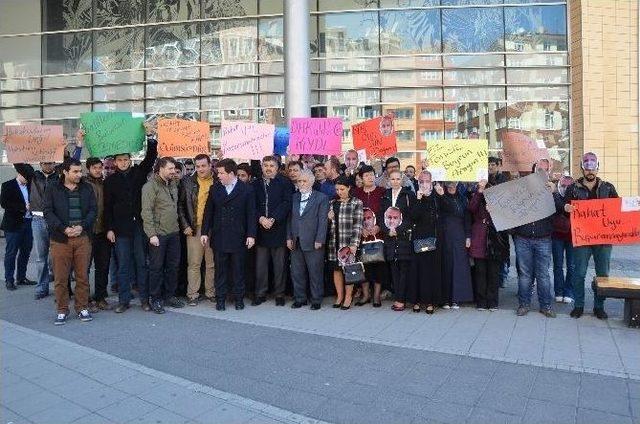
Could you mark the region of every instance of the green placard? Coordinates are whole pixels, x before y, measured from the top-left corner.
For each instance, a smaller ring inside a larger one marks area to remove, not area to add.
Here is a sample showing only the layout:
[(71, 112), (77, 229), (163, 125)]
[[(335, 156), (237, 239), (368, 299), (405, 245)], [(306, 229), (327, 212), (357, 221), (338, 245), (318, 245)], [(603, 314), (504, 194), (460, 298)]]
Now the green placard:
[(144, 118), (133, 118), (130, 112), (91, 112), (81, 114), (80, 120), (85, 133), (84, 140), (86, 146), (92, 156), (101, 157), (124, 153), (134, 153), (142, 150), (145, 137), (145, 131), (143, 126)]

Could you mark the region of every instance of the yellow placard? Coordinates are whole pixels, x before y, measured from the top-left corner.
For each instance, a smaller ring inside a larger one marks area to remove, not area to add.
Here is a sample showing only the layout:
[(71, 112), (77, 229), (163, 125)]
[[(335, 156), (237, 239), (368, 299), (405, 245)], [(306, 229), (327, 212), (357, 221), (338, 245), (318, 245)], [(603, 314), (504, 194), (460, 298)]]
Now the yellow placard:
[(427, 142), (427, 149), (428, 169), (432, 175), (432, 180), (437, 181), (457, 181), (470, 182), (484, 180), (488, 179), (488, 141), (479, 139), (449, 139), (445, 140), (435, 140)]

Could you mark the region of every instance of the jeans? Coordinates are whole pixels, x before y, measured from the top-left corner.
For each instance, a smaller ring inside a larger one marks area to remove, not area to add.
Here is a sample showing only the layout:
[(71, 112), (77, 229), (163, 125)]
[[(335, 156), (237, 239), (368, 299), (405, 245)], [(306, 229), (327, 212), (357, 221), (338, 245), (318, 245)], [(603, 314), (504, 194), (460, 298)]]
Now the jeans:
[(159, 301), (173, 297), (175, 293), (177, 285), (178, 269), (180, 263), (181, 253), (180, 234), (176, 232), (171, 234), (158, 236), (159, 242), (159, 246), (149, 245), (149, 293), (152, 301)]
[[(555, 297), (568, 297), (573, 298), (574, 296), (572, 284), (574, 271), (573, 250), (571, 241), (569, 241), (558, 239), (552, 239), (553, 268)], [(566, 256), (566, 276), (562, 267)]]
[[(6, 242), (5, 259), (4, 257), (5, 279), (6, 282), (20, 282), (26, 278), (26, 272), (30, 254), (32, 248), (33, 242), (31, 224), (31, 219), (25, 219), (17, 231), (5, 232)], [(17, 259), (17, 272), (16, 279), (14, 279), (14, 272), (16, 269), (16, 257)]]
[(51, 280), (51, 276), (49, 260), (49, 254), (50, 244), (48, 227), (44, 217), (34, 216), (32, 220), (32, 231), (36, 257), (35, 260), (37, 276), (36, 275), (37, 284), (35, 287), (36, 294), (48, 294)]
[(148, 239), (143, 230), (141, 223), (137, 223), (133, 235), (128, 237), (116, 235), (115, 248), (118, 265), (119, 304), (128, 304), (132, 300), (131, 287), (133, 282), (136, 281), (141, 301), (148, 301), (149, 295), (148, 270), (147, 260), (148, 252)]
[(532, 239), (518, 236), (514, 236), (514, 244), (517, 257), (518, 277), (518, 291), (519, 305), (529, 307), (531, 303), (532, 293), (531, 288), (535, 279), (537, 287), (539, 305), (540, 309), (547, 309), (551, 308), (552, 299), (551, 292), (551, 282), (549, 272), (551, 266), (552, 250), (551, 237)]
[[(607, 277), (609, 274), (612, 245), (594, 245), (592, 246), (582, 246), (573, 248), (574, 275), (572, 283), (575, 296), (575, 307), (584, 307), (585, 285), (585, 278), (590, 257), (593, 255), (596, 275), (600, 277)], [(592, 289), (594, 292), (594, 309), (603, 309), (605, 298), (597, 295), (595, 286), (592, 282)]]

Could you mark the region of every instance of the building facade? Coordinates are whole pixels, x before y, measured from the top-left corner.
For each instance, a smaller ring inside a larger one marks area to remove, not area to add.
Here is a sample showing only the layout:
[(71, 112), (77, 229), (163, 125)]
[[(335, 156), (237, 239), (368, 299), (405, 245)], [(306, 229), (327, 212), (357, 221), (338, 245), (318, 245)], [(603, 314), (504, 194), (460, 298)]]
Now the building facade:
[[(549, 149), (555, 174), (577, 171), (578, 158), (585, 149), (599, 152), (604, 176), (618, 184), (624, 194), (638, 194), (638, 0), (568, 0), (298, 0), (308, 2), (310, 116), (338, 116), (344, 120), (344, 148), (351, 147), (350, 125), (381, 114), (395, 113), (400, 158), (406, 163), (420, 163), (428, 140), (458, 138), (487, 138), (492, 153), (499, 155), (504, 139), (523, 139)], [(145, 114), (189, 116), (212, 123), (212, 144), (217, 146), (221, 119), (238, 119), (285, 124), (285, 76), (284, 53), (290, 34), (285, 36), (283, 15), (286, 3), (280, 0), (5, 0), (0, 3), (0, 124), (29, 121), (63, 125), (67, 136), (74, 135), (80, 113), (91, 111), (129, 111)]]

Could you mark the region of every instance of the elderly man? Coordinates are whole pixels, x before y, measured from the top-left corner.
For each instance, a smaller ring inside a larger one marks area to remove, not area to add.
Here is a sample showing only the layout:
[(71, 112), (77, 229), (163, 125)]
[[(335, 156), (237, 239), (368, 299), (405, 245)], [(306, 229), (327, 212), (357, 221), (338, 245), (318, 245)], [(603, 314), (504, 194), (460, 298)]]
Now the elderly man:
[(315, 180), (312, 170), (303, 170), (298, 182), (299, 191), (294, 194), (287, 227), (287, 246), (291, 252), (291, 275), (294, 291), (294, 301), (292, 308), (299, 308), (307, 304), (307, 283), (311, 296), (311, 309), (316, 310), (320, 309), (323, 296), (323, 289), (324, 245), (326, 240), (329, 208), (329, 199), (325, 194), (312, 189)]

